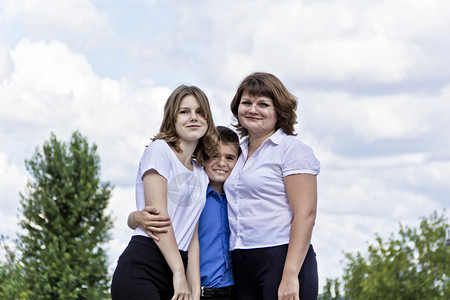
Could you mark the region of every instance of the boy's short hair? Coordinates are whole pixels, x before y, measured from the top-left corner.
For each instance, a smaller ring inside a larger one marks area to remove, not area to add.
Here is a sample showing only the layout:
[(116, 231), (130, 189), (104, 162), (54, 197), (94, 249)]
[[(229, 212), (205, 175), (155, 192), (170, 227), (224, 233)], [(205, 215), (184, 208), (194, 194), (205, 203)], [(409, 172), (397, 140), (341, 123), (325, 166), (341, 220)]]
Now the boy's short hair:
[[(225, 126), (217, 126), (216, 128), (219, 134), (219, 142), (226, 145), (234, 145), (238, 151), (237, 155), (238, 157), (241, 153), (240, 142), (239, 137), (236, 132), (229, 128)], [(210, 158), (205, 155), (204, 159), (205, 161), (209, 159)]]
[(217, 126), (216, 128), (219, 134), (219, 141), (223, 143), (224, 144), (232, 144), (239, 148), (239, 138), (236, 132), (235, 132), (229, 128), (224, 126)]

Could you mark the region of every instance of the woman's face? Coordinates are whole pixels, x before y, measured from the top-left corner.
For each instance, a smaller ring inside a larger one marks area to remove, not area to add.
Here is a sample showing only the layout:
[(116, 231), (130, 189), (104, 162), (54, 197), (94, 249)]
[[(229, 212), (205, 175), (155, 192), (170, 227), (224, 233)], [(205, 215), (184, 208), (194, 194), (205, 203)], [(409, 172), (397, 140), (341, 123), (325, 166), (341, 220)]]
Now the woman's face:
[(269, 136), (275, 132), (275, 126), (277, 122), (277, 117), (274, 105), (272, 99), (262, 96), (250, 96), (248, 92), (244, 90), (238, 108), (238, 119), (240, 124), (247, 129), (250, 137), (260, 137)]

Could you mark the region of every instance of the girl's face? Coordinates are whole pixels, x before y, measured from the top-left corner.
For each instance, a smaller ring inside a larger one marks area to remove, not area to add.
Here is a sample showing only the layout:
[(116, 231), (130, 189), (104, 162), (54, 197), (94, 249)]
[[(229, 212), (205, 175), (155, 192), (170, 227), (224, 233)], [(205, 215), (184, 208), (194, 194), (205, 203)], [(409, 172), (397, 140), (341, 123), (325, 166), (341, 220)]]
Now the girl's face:
[(198, 101), (195, 97), (191, 95), (187, 95), (181, 100), (180, 105), (176, 114), (176, 119), (175, 126), (177, 134), (179, 137), (181, 142), (189, 143), (194, 142), (198, 142), (199, 139), (204, 136), (208, 128), (207, 122), (202, 113), (202, 111)]
[(238, 118), (241, 125), (247, 129), (250, 137), (259, 137), (268, 136), (275, 132), (275, 126), (277, 122), (277, 117), (274, 105), (272, 99), (262, 96), (250, 96), (246, 90), (242, 95), (238, 108)]

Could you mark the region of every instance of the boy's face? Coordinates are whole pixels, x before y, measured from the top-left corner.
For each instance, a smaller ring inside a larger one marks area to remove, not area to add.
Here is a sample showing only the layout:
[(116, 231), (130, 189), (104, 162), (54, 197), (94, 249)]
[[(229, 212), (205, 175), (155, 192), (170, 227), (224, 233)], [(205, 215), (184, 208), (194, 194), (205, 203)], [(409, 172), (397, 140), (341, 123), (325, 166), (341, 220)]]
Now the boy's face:
[(227, 144), (219, 143), (218, 152), (205, 162), (204, 169), (209, 177), (211, 182), (223, 184), (230, 174), (235, 165), (237, 161), (238, 155), (238, 150), (236, 146), (232, 144)]

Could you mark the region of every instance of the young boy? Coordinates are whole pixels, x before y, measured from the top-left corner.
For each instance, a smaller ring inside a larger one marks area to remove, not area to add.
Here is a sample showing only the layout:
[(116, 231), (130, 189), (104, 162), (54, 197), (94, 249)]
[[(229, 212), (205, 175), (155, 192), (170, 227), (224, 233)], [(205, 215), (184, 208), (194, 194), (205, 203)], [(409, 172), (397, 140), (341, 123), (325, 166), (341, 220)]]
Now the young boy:
[[(231, 261), (231, 254), (229, 250), (229, 229), (226, 197), (223, 190), (223, 184), (230, 174), (240, 154), (239, 139), (236, 133), (232, 130), (223, 126), (216, 126), (219, 133), (220, 141), (217, 153), (205, 160), (204, 169), (209, 177), (210, 181), (207, 190), (207, 198), (205, 206), (200, 217), (199, 222), (200, 269), (202, 290), (201, 299), (214, 299), (229, 300), (234, 299), (233, 290), (233, 279)], [(145, 230), (152, 238), (157, 239), (154, 233), (159, 233), (167, 231), (163, 228), (171, 223), (168, 217), (158, 216), (159, 212), (155, 209), (151, 207), (147, 207), (142, 210), (133, 212), (129, 215), (128, 224), (133, 229), (139, 226)]]

